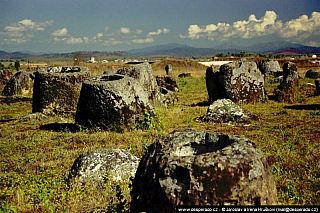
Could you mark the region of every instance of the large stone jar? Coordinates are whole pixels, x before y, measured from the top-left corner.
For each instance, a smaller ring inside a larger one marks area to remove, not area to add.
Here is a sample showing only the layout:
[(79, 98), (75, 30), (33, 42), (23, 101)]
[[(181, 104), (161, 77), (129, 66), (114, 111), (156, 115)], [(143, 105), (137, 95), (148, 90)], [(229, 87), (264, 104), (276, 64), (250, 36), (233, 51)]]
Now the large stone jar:
[(32, 112), (40, 112), (47, 115), (59, 113), (76, 111), (77, 103), (79, 98), (82, 82), (91, 75), (89, 69), (85, 67), (55, 67), (47, 69), (41, 69), (35, 72), (35, 77), (33, 91), (33, 97)]
[(98, 127), (105, 129), (117, 131), (121, 131), (124, 129), (133, 129), (145, 124), (146, 116), (153, 116), (153, 108), (148, 99), (148, 95), (140, 84), (136, 79), (127, 76), (116, 74), (111, 75), (104, 75), (93, 77), (83, 82), (83, 84), (77, 109), (75, 120), (78, 124), (89, 127)]
[(209, 133), (187, 129), (172, 132), (168, 135), (163, 137), (150, 146), (142, 158), (140, 162), (133, 182), (131, 212), (175, 212), (175, 208), (180, 205), (187, 206), (192, 206), (197, 205), (201, 206), (230, 205), (277, 205), (277, 195), (273, 177), (266, 160), (261, 151), (256, 147), (254, 143), (242, 136), (228, 135), (216, 133)]

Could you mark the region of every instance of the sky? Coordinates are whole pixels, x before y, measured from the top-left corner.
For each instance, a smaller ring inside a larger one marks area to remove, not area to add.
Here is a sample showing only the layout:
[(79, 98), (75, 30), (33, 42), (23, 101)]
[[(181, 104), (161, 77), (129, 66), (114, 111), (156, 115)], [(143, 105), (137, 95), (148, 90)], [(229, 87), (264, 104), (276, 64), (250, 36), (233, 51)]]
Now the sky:
[(246, 46), (262, 42), (283, 41), (318, 47), (320, 46), (320, 0), (0, 0), (0, 51), (23, 51), (51, 53), (60, 53), (80, 51), (121, 51), (171, 43), (176, 43), (198, 47), (213, 47), (225, 43)]

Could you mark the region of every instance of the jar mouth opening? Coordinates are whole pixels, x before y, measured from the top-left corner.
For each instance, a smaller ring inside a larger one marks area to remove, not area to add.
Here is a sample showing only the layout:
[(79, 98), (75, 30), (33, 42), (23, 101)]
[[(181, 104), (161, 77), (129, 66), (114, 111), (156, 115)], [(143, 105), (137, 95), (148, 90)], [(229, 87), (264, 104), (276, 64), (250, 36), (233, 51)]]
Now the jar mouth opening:
[(104, 76), (103, 76), (99, 79), (102, 81), (113, 81), (120, 80), (124, 78), (124, 76), (120, 75), (106, 75)]

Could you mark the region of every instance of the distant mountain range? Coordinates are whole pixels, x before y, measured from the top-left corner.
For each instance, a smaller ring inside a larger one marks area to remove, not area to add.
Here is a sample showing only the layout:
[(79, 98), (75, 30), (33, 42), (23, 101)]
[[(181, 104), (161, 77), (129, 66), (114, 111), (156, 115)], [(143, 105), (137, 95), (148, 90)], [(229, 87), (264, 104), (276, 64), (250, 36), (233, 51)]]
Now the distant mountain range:
[(320, 54), (320, 47), (315, 47), (305, 46), (300, 44), (296, 44), (287, 42), (267, 42), (265, 43), (260, 43), (248, 46), (242, 46), (232, 45), (231, 43), (227, 43), (211, 48), (197, 48), (185, 45), (174, 43), (163, 45), (159, 45), (140, 49), (136, 49), (128, 51), (127, 52), (131, 54), (143, 56), (162, 55), (174, 56), (183, 57), (192, 57), (211, 56), (216, 54), (221, 53), (227, 54), (228, 52), (233, 53), (237, 53), (243, 51), (252, 53), (271, 54), (269, 53), (280, 54), (284, 53), (289, 54)]
[[(199, 57), (212, 56), (221, 53), (227, 54), (228, 53), (237, 53), (241, 51), (248, 53), (275, 54), (320, 54), (320, 47), (314, 47), (286, 42), (268, 42), (264, 43), (260, 43), (248, 46), (239, 46), (227, 43), (211, 48), (198, 48), (186, 45), (182, 45), (177, 43), (173, 43), (162, 45), (158, 45), (139, 49), (135, 49), (127, 51), (118, 51), (114, 52), (100, 51), (80, 51), (83, 58), (89, 59), (91, 55), (94, 56), (98, 59), (113, 58), (111, 57), (120, 58), (128, 58), (158, 56), (166, 56), (186, 58), (187, 57)], [(36, 58), (40, 59), (43, 58), (47, 59), (64, 58), (68, 59), (73, 58), (74, 54), (79, 52), (67, 53), (43, 53), (21, 52), (10, 52), (0, 51), (0, 59), (29, 59)]]

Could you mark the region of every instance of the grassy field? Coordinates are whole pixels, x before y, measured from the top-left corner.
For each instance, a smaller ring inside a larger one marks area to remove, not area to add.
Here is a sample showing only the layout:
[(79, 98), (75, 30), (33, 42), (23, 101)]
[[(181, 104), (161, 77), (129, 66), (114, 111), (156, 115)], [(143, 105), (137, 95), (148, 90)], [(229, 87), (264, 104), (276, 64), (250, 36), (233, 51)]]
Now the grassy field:
[[(69, 124), (74, 124), (74, 114), (66, 114), (54, 116), (43, 122), (31, 122), (22, 118), (32, 112), (32, 101), (30, 97), (0, 98), (0, 212), (98, 212), (102, 211), (119, 212), (128, 210), (130, 206), (130, 181), (123, 183), (108, 181), (97, 189), (86, 186), (79, 188), (69, 188), (66, 183), (69, 171), (75, 159), (84, 152), (108, 147), (121, 148), (139, 157), (143, 155), (147, 147), (158, 138), (178, 128), (192, 128), (204, 131), (243, 135), (252, 140), (265, 155), (275, 179), (280, 204), (291, 205), (320, 205), (320, 132), (319, 128), (320, 118), (320, 96), (313, 96), (315, 88), (307, 84), (315, 81), (311, 79), (300, 79), (300, 88), (299, 103), (293, 104), (278, 103), (270, 100), (264, 103), (240, 105), (261, 118), (250, 125), (236, 125), (195, 122), (194, 118), (206, 112), (208, 95), (206, 91), (205, 78), (205, 67), (200, 66), (194, 62), (186, 60), (176, 61), (169, 60), (157, 62), (152, 64), (155, 74), (165, 74), (164, 68), (165, 64), (170, 62), (173, 66), (173, 76), (183, 72), (190, 72), (193, 77), (179, 79), (179, 102), (175, 105), (157, 110), (158, 120), (156, 127), (145, 130), (139, 130), (121, 133), (85, 129), (80, 131), (74, 132), (67, 128)], [(105, 65), (101, 67), (97, 64), (88, 64), (94, 75), (100, 74), (116, 65)], [(276, 85), (266, 83), (267, 94), (271, 95)], [(307, 68), (300, 68), (299, 73), (303, 76)], [(48, 126), (66, 127), (59, 130)]]

